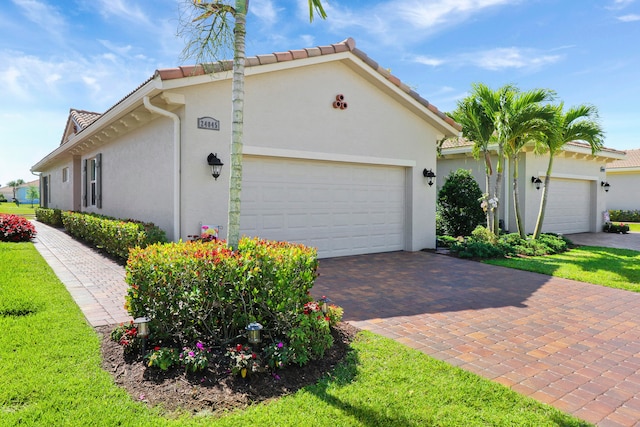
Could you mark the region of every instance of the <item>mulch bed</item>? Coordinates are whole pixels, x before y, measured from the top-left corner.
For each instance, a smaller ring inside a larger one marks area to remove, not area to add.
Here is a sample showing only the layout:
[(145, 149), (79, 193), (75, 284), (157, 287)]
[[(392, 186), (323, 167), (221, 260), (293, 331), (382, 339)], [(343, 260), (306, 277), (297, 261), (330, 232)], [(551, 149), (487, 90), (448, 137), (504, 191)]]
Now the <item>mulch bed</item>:
[(295, 365), (278, 370), (275, 374), (262, 373), (244, 379), (230, 374), (224, 355), (226, 349), (215, 353), (210, 367), (201, 373), (189, 374), (178, 368), (165, 371), (147, 367), (143, 360), (124, 356), (123, 347), (110, 339), (109, 335), (116, 325), (96, 328), (102, 340), (103, 369), (112, 375), (116, 384), (126, 389), (133, 399), (145, 402), (151, 406), (161, 406), (165, 411), (172, 412), (208, 413), (219, 414), (293, 393), (304, 387), (315, 383), (344, 359), (349, 349), (349, 345), (359, 330), (350, 324), (342, 322), (332, 329), (334, 344), (321, 360), (312, 361), (303, 367)]

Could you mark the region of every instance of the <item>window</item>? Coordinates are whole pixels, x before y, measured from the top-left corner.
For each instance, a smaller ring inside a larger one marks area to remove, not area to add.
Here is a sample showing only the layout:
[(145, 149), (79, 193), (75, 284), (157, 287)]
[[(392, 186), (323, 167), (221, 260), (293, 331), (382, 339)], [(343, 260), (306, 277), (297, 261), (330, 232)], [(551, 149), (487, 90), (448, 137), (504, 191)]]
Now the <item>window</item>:
[(69, 177), (69, 169), (70, 168), (66, 167), (62, 169), (62, 181), (63, 183), (68, 181)]
[(90, 193), (90, 205), (95, 207), (97, 198), (97, 163), (95, 158), (89, 160), (89, 171)]

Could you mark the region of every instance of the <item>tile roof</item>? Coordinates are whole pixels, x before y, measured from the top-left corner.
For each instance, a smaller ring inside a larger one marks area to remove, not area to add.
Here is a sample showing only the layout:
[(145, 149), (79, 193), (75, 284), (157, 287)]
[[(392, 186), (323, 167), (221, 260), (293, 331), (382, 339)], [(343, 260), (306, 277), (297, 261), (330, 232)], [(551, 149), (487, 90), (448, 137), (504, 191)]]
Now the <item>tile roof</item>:
[(60, 145), (63, 145), (68, 139), (70, 135), (78, 133), (85, 129), (100, 117), (100, 113), (86, 111), (84, 110), (79, 110), (71, 108), (69, 114), (69, 115), (61, 141)]
[[(399, 88), (457, 130), (461, 129), (460, 125), (422, 97), (399, 79), (366, 55), (363, 51), (356, 48), (356, 42), (352, 37), (341, 42), (326, 46), (322, 46), (254, 56), (246, 58), (245, 66), (250, 67), (269, 64), (279, 63), (301, 59), (333, 54), (350, 51), (387, 80)], [(158, 76), (161, 80), (168, 80), (201, 75), (212, 72), (231, 71), (233, 66), (233, 61), (227, 60), (212, 64), (183, 66), (157, 70), (154, 77)]]
[[(457, 138), (449, 138), (444, 141), (442, 145), (442, 149), (448, 149), (464, 147), (471, 147), (475, 144), (473, 143), (474, 142), (462, 137)], [(577, 141), (570, 141), (565, 144), (565, 146), (572, 146), (591, 150), (589, 144), (583, 142)], [(601, 152), (611, 153), (624, 154), (624, 151), (622, 151), (610, 148), (604, 147)], [(640, 166), (640, 150), (636, 150), (639, 152), (638, 159), (635, 166)], [(617, 161), (613, 163), (617, 163)]]
[(635, 149), (631, 150), (626, 150), (626, 158), (612, 162), (607, 164), (607, 169), (626, 168), (640, 168), (640, 149)]

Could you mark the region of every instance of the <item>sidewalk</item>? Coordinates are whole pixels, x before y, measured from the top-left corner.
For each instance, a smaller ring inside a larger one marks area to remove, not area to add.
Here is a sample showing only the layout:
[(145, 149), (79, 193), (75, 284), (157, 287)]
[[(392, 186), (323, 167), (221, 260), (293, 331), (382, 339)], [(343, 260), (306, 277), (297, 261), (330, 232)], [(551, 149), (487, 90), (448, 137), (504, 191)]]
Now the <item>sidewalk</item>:
[(94, 250), (78, 242), (62, 231), (39, 222), (35, 222), (37, 233), (34, 243), (36, 248), (47, 262), (58, 277), (65, 285), (69, 292), (84, 314), (89, 324), (94, 327), (122, 323), (131, 319), (124, 307), (124, 296), (127, 290), (124, 267)]

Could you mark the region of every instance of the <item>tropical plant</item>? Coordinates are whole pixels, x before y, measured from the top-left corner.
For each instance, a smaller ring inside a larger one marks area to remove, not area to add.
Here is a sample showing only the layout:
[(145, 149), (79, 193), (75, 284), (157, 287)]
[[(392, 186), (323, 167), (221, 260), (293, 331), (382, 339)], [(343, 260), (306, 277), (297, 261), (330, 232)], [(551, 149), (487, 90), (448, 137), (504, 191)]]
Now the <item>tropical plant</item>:
[(18, 180), (13, 180), (8, 183), (7, 182), (7, 186), (12, 187), (13, 191), (13, 199), (16, 199), (16, 191), (18, 187), (26, 183), (25, 182), (23, 179), (16, 179)]
[[(474, 142), (473, 151), (473, 155), (477, 160), (481, 155), (484, 159), (485, 171), (485, 194), (489, 200), (490, 191), (490, 179), (493, 174), (493, 169), (489, 152), (489, 146), (492, 136), (495, 131), (495, 126), (492, 119), (484, 108), (479, 94), (481, 93), (481, 85), (474, 83), (472, 94), (460, 101), (458, 101), (456, 110), (451, 113), (452, 118), (462, 126), (462, 137)], [(492, 229), (493, 220), (495, 212), (495, 209), (486, 209), (487, 228)]]
[(582, 105), (571, 108), (564, 113), (564, 104), (562, 103), (554, 107), (554, 115), (551, 128), (547, 129), (546, 136), (542, 141), (549, 155), (548, 163), (541, 198), (540, 208), (533, 236), (535, 240), (540, 237), (544, 218), (552, 170), (554, 157), (569, 141), (581, 141), (589, 144), (593, 155), (602, 148), (604, 133), (600, 125), (597, 121), (598, 113), (596, 106)]
[(34, 200), (39, 198), (39, 192), (38, 187), (34, 186), (30, 186), (27, 191), (27, 197), (31, 202), (31, 206), (32, 208), (34, 204)]
[[(196, 14), (187, 14), (188, 19), (184, 20), (179, 33), (188, 40), (186, 46), (182, 53), (183, 59), (195, 57), (196, 61), (209, 60), (218, 61), (223, 59), (221, 55), (232, 45), (234, 54), (233, 65), (232, 96), (232, 126), (230, 187), (229, 196), (228, 231), (227, 241), (231, 248), (236, 248), (240, 237), (240, 204), (242, 177), (242, 161), (244, 90), (246, 17), (250, 0), (235, 0), (232, 7), (231, 1), (215, 0), (208, 2), (200, 0), (188, 0), (189, 10)], [(327, 18), (321, 0), (308, 0), (311, 22), (316, 12), (321, 18)]]

